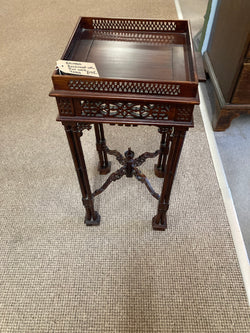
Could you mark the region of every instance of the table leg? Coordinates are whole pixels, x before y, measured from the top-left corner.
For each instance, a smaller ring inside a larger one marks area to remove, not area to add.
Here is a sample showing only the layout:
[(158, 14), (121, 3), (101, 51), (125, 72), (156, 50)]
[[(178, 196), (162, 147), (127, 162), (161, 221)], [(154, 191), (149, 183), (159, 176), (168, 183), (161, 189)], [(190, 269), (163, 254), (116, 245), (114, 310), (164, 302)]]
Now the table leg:
[(99, 161), (98, 168), (99, 173), (103, 175), (109, 173), (111, 169), (111, 163), (108, 161), (107, 154), (104, 148), (106, 147), (106, 142), (104, 134), (103, 124), (94, 124), (96, 139), (96, 146), (99, 157)]
[(167, 221), (166, 214), (169, 207), (169, 200), (174, 178), (182, 148), (185, 137), (186, 132), (188, 128), (179, 129), (175, 127), (172, 136), (171, 141), (171, 145), (169, 154), (167, 160), (166, 170), (163, 183), (162, 190), (160, 197), (158, 206), (157, 215), (153, 217), (152, 223), (153, 229), (160, 230), (165, 230), (167, 227)]
[(160, 152), (157, 165), (156, 163), (154, 167), (154, 169), (155, 175), (160, 178), (164, 178), (166, 165), (166, 161), (169, 150), (170, 138), (172, 131), (172, 127), (168, 128), (164, 127), (159, 127), (159, 132), (162, 136), (161, 139), (160, 148)]
[(67, 137), (71, 152), (75, 167), (78, 179), (82, 194), (82, 201), (86, 211), (85, 221), (86, 225), (96, 225), (100, 224), (100, 216), (94, 209), (93, 197), (92, 196), (88, 176), (85, 161), (82, 149), (80, 138), (82, 134), (82, 127), (79, 127), (79, 124), (73, 125), (64, 124)]

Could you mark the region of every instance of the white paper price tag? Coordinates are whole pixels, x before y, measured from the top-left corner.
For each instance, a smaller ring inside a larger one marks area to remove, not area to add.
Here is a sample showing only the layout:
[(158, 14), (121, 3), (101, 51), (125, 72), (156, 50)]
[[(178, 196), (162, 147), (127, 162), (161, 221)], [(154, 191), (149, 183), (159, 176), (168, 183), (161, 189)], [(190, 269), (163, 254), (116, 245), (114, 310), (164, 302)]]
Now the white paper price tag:
[(66, 74), (81, 75), (90, 76), (99, 77), (99, 76), (98, 72), (94, 63), (84, 62), (80, 62), (64, 60), (58, 60), (57, 63), (57, 68), (62, 72)]

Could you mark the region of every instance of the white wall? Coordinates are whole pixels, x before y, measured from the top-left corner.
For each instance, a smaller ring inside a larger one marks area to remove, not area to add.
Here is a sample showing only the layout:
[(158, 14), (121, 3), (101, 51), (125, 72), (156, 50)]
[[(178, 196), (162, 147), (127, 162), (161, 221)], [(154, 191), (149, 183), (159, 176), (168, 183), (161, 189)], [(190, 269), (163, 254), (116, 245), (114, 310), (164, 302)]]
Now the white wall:
[(212, 2), (210, 14), (208, 22), (205, 36), (201, 52), (203, 54), (207, 49), (209, 41), (210, 35), (211, 35), (212, 27), (215, 15), (218, 3), (219, 0), (213, 0)]

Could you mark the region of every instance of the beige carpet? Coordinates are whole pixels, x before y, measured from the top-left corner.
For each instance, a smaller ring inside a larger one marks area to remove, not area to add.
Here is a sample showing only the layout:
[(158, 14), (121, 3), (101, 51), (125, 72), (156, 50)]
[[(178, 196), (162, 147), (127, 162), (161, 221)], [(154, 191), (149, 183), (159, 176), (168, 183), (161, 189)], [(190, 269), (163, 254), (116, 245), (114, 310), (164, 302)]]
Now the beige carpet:
[[(9, 1), (1, 0), (1, 21), (1, 123), (0, 142), (1, 154), (0, 297), (0, 333), (23, 332), (122, 332), (126, 333), (173, 332), (250, 332), (249, 311), (242, 279), (220, 191), (218, 186), (198, 108), (195, 113), (195, 128), (188, 133), (173, 190), (168, 218), (169, 228), (164, 232), (152, 231), (151, 220), (156, 210), (156, 200), (149, 195), (145, 187), (135, 180), (124, 179), (111, 185), (95, 202), (102, 218), (100, 227), (90, 227), (84, 225), (84, 210), (81, 204), (80, 192), (63, 129), (55, 120), (57, 112), (55, 101), (47, 96), (51, 86), (50, 76), (56, 61), (62, 53), (78, 17), (92, 15), (126, 17), (176, 18), (173, 0), (62, 1)], [(106, 135), (110, 148), (124, 151), (131, 145), (136, 154), (144, 153), (144, 146), (148, 146), (152, 152), (158, 147), (159, 136), (156, 129), (147, 127), (134, 129), (120, 128), (108, 126)], [(84, 133), (83, 140), (93, 187), (98, 187), (106, 177), (96, 173), (97, 155), (94, 151), (94, 135), (91, 131)], [(142, 169), (149, 177), (157, 189), (161, 182), (153, 176), (153, 161), (149, 161)], [(113, 158), (113, 171), (118, 166)]]

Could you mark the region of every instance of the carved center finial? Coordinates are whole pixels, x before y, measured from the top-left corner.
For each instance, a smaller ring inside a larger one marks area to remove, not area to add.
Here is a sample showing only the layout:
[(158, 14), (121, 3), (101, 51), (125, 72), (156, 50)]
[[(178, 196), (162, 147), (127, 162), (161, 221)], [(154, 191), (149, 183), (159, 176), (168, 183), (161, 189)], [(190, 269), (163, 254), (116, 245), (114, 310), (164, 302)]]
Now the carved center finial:
[(134, 158), (134, 153), (131, 149), (129, 146), (128, 151), (125, 152), (125, 156), (127, 160), (130, 160)]

